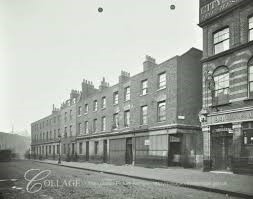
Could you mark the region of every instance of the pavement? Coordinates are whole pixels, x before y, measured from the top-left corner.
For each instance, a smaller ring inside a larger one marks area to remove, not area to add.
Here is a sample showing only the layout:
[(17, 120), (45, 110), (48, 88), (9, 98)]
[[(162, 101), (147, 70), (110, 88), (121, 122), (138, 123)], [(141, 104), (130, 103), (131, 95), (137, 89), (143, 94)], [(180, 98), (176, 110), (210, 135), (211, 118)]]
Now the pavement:
[[(233, 196), (245, 198), (253, 198), (253, 176), (245, 175), (241, 175), (225, 172), (203, 172), (197, 169), (187, 169), (180, 167), (156, 168), (146, 168), (137, 166), (127, 165), (118, 166), (104, 163), (100, 164), (91, 163), (87, 162), (68, 162), (62, 161), (60, 166), (99, 172), (116, 175), (129, 177), (139, 179), (165, 183), (177, 186), (186, 187), (200, 190), (212, 192), (226, 194)], [(45, 160), (41, 161), (35, 160), (35, 161), (43, 163), (52, 164), (59, 164), (54, 160)]]

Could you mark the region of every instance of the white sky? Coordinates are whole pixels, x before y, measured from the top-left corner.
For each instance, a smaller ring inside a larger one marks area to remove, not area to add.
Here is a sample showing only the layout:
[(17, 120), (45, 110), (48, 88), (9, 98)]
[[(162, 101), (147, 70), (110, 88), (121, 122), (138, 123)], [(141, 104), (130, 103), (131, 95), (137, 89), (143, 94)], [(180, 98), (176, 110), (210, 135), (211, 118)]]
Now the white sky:
[[(93, 81), (97, 88), (103, 76), (113, 85), (117, 82), (121, 70), (126, 70), (132, 75), (142, 71), (142, 64), (146, 54), (156, 58), (158, 63), (176, 55), (180, 55), (192, 47), (202, 49), (202, 32), (198, 25), (198, 12), (199, 0), (0, 0), (0, 124), (0, 131), (10, 132), (13, 123), (15, 130), (20, 131), (26, 129), (30, 132), (30, 123), (39, 119), (51, 113), (53, 103), (58, 107), (62, 101), (68, 98), (71, 89), (81, 90), (81, 83), (83, 78)], [(171, 3), (176, 5), (176, 10), (170, 10)], [(103, 7), (104, 13), (97, 12), (98, 7)]]

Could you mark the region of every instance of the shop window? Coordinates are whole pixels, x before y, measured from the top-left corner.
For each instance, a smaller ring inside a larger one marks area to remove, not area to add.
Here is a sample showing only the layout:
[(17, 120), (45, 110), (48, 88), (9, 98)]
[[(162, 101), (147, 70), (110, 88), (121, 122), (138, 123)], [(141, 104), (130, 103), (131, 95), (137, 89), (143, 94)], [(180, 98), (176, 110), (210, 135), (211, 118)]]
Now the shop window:
[(99, 142), (97, 141), (95, 141), (94, 144), (94, 152), (96, 156), (98, 153), (98, 146)]
[(221, 52), (225, 51), (229, 49), (229, 28), (227, 28), (229, 27), (225, 28), (213, 34), (214, 53), (215, 54), (217, 54)]
[(213, 75), (215, 85), (214, 89), (213, 104), (214, 106), (228, 103), (229, 101), (229, 72), (227, 68), (228, 67), (223, 66), (216, 69)]
[(253, 145), (253, 122), (245, 122), (244, 124), (243, 122), (242, 129), (243, 127), (244, 144), (249, 144)]
[(80, 142), (79, 145), (79, 154), (82, 154), (82, 142)]

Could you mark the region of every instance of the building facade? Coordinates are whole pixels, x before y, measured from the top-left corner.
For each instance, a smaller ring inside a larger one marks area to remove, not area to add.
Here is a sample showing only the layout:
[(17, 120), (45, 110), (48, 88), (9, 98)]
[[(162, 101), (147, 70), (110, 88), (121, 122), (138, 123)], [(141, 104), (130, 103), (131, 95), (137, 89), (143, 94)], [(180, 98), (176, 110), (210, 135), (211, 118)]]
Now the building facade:
[(200, 119), (202, 123), (202, 129), (204, 141), (204, 166), (206, 170), (231, 170), (235, 172), (253, 172), (253, 2), (246, 0), (237, 0), (233, 1), (227, 0), (220, 1), (214, 0), (200, 0), (200, 21), (199, 26), (203, 28), (203, 55), (202, 59), (203, 71), (203, 78), (202, 82), (203, 88), (203, 107), (200, 113)]
[[(164, 167), (176, 165), (187, 167), (201, 166), (202, 162), (202, 136), (198, 114), (201, 109), (202, 99), (201, 95), (202, 69), (200, 61), (202, 55), (202, 51), (193, 48), (180, 56), (176, 56), (158, 65), (153, 57), (147, 56), (143, 64), (143, 72), (131, 77), (129, 73), (122, 71), (117, 85), (111, 86), (103, 79), (98, 89), (94, 87), (93, 83), (83, 79), (82, 86), (82, 90), (75, 104), (75, 109), (71, 108), (75, 117), (76, 124), (72, 123), (75, 136), (70, 139), (66, 140), (65, 146), (61, 145), (61, 155), (66, 156), (68, 150), (63, 150), (66, 146), (70, 147), (72, 160), (96, 162), (103, 162), (120, 165), (125, 164), (143, 165), (153, 167)], [(68, 109), (57, 110), (57, 114), (63, 113), (68, 114)], [(41, 121), (32, 124), (32, 133), (34, 127)], [(61, 129), (69, 126), (69, 123), (65, 126), (61, 125)]]

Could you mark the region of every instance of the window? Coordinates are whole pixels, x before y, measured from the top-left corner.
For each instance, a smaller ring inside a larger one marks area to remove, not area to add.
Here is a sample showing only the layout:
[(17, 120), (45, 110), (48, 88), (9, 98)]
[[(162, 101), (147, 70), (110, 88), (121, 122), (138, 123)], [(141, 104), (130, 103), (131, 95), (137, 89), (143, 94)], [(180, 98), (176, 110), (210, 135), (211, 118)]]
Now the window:
[(252, 41), (253, 39), (253, 17), (250, 17), (248, 20), (249, 31), (248, 35), (249, 39), (249, 41)]
[(64, 119), (65, 123), (67, 120), (67, 112), (65, 112)]
[(106, 108), (106, 97), (102, 97), (102, 101), (101, 106), (102, 109)]
[(126, 110), (128, 111), (124, 111), (124, 125), (125, 127), (129, 127), (130, 125), (130, 110)]
[(213, 37), (214, 49), (214, 54), (216, 54), (224, 51), (229, 49), (229, 28), (224, 28), (226, 29), (223, 29), (215, 33), (214, 33)]
[(56, 130), (54, 128), (54, 139), (56, 139)]
[(71, 109), (69, 115), (70, 113), (70, 120), (72, 120), (72, 111)]
[(49, 135), (47, 131), (46, 136), (46, 140), (48, 140), (49, 139)]
[(248, 87), (249, 91), (249, 97), (252, 98), (253, 98), (253, 65), (251, 66), (249, 66), (248, 71), (248, 82), (249, 80), (248, 84), (249, 88)]
[(130, 87), (126, 87), (124, 90), (124, 99), (125, 101), (129, 101), (130, 99)]
[(118, 113), (117, 113), (113, 115), (113, 129), (115, 129), (119, 127), (119, 117)]
[(51, 154), (51, 144), (49, 147), (49, 154)]
[(81, 124), (82, 123), (78, 123), (78, 133), (81, 134), (82, 133)]
[(65, 127), (64, 132), (64, 136), (66, 139), (67, 135), (67, 127)]
[(63, 154), (66, 154), (66, 144), (63, 144)]
[(61, 136), (60, 133), (60, 129), (58, 129), (58, 137)]
[(113, 95), (113, 103), (114, 105), (118, 104), (118, 92), (114, 92)]
[(84, 124), (85, 134), (88, 134), (89, 133), (89, 129), (87, 128), (89, 128), (88, 124), (88, 120), (87, 122), (86, 120)]
[(49, 138), (50, 141), (52, 138), (52, 131), (50, 131)]
[(94, 119), (93, 122), (93, 132), (96, 132), (97, 130), (97, 119)]
[(79, 154), (82, 154), (82, 142), (80, 142), (79, 145)]
[(253, 145), (253, 122), (244, 122), (246, 123), (242, 123), (243, 134), (244, 138), (244, 144), (249, 144)]
[(223, 66), (225, 67), (220, 67), (215, 70), (213, 75), (215, 86), (214, 90), (213, 103), (214, 107), (216, 105), (225, 104), (229, 102), (229, 72), (227, 68), (227, 67)]
[(88, 104), (85, 104), (84, 113), (87, 114), (88, 112)]
[(96, 156), (98, 153), (98, 146), (99, 142), (97, 141), (95, 141), (94, 144), (94, 152)]
[(146, 106), (142, 106), (141, 109), (141, 125), (146, 125), (147, 123), (147, 118), (148, 106), (144, 105)]
[(160, 101), (162, 102), (158, 102), (158, 122), (161, 122), (166, 120), (166, 105), (165, 101)]
[(94, 100), (93, 105), (93, 111), (97, 111), (98, 109), (98, 104), (97, 100)]
[(58, 155), (60, 151), (59, 144), (57, 144), (57, 153)]
[(81, 108), (83, 107), (79, 106), (78, 109), (78, 114), (80, 117), (81, 113)]
[(146, 95), (148, 92), (148, 81), (147, 80), (143, 80), (142, 82), (141, 80), (141, 95)]
[(158, 75), (158, 89), (162, 89), (166, 88), (166, 73), (165, 72)]
[(101, 130), (104, 131), (106, 130), (106, 117), (104, 115), (102, 118), (102, 123)]
[(72, 125), (70, 125), (69, 129), (70, 129), (69, 133), (70, 131), (70, 137), (72, 137)]

